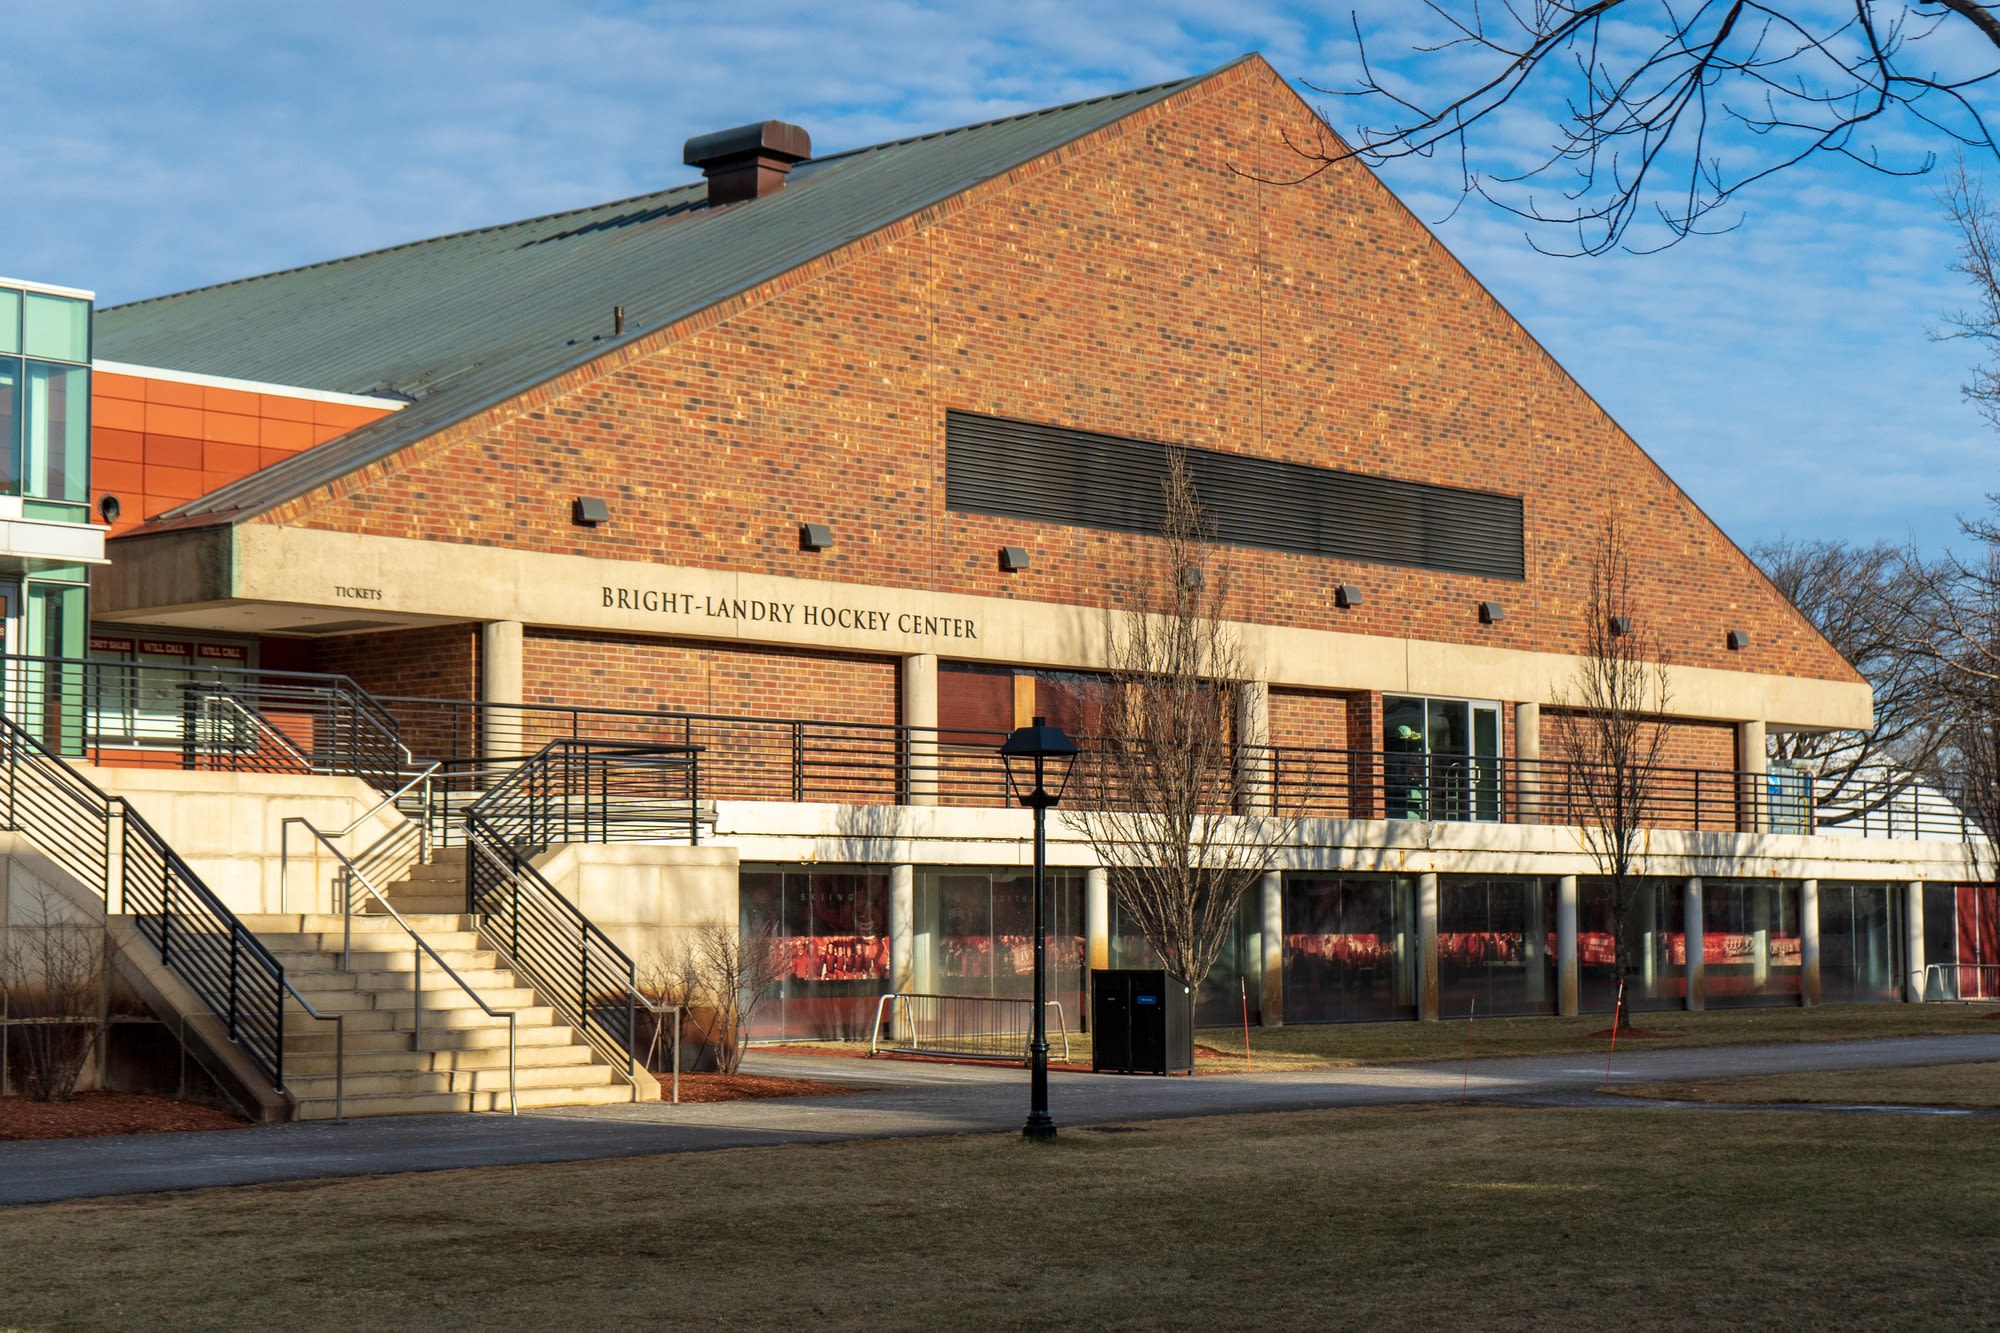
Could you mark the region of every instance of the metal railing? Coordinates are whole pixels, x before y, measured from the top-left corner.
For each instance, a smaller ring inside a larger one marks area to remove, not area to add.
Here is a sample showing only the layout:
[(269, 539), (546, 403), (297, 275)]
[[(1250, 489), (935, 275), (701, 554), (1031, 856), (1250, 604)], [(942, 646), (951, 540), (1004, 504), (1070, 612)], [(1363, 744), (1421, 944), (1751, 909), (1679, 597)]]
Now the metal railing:
[(433, 783), (442, 765), (434, 763), (409, 776), (402, 786), (388, 793), (339, 830), (322, 831), (301, 816), (285, 816), (280, 822), (280, 912), (287, 911), (290, 877), (290, 833), (293, 825), (305, 825), (319, 841), (327, 843), (347, 838), (385, 809), (395, 808), (403, 814), (406, 800), (414, 794), (417, 801), (416, 818), (390, 828), (379, 841), (360, 853), (356, 862), (375, 879), (388, 884), (400, 878), (411, 866), (429, 861), (433, 838), (432, 802)]
[(352, 679), (338, 675), (148, 661), (86, 659), (0, 654), (0, 707), (57, 752), (100, 762), (251, 772), (306, 772), (356, 775), (382, 791), (398, 786), (413, 763), (400, 738), (396, 719)]
[[(2000, 963), (1932, 963), (1925, 967), (1922, 995), (1924, 1002), (2000, 1002)], [(1974, 994), (1966, 994), (1965, 973), (1972, 973)]]
[(559, 739), (546, 745), (532, 758), (516, 765), (472, 807), (490, 834), (511, 847), (539, 849), (566, 843), (679, 840), (700, 842), (700, 746)]
[(282, 1092), (285, 984), (283, 965), (127, 802), (96, 787), (10, 717), (0, 717), (0, 808), (8, 830), (22, 832), (83, 885), (104, 898), (107, 913), (128, 915), (162, 960), (226, 1026), (227, 1034)]
[[(880, 1052), (886, 1018), (893, 1007), (901, 1013), (901, 1025), (890, 1029), (893, 1048), (911, 1053), (969, 1059), (1028, 1060), (1032, 1034), (1033, 1000), (1021, 998), (890, 992), (879, 999), (869, 1050), (871, 1057)], [(1054, 1011), (1065, 1063), (1071, 1059), (1069, 1036), (1061, 1002), (1048, 999), (1046, 1005)]]

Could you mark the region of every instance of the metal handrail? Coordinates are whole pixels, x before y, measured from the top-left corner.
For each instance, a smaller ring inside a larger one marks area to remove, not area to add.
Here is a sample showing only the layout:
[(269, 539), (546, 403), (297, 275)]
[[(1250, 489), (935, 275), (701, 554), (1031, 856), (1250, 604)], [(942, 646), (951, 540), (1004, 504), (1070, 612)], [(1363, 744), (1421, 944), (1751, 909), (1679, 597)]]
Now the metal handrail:
[[(2000, 1001), (2000, 987), (1995, 987), (1995, 994), (1967, 998), (1960, 994), (1945, 994), (1945, 974), (1970, 970), (1983, 976), (1987, 973), (2000, 974), (2000, 963), (1931, 963), (1926, 965), (1923, 986), (1919, 996), (1927, 1003), (1931, 997), (1933, 981), (1939, 994), (1938, 1002), (1971, 1003)], [(1954, 983), (1953, 992), (1958, 989)]]
[[(647, 1066), (651, 1072), (651, 1058), (656, 1058), (659, 1051), (661, 1025), (658, 1020), (664, 1015), (670, 1013), (674, 1015), (671, 1045), (672, 1103), (678, 1105), (680, 1100), (681, 1046), (681, 1030), (685, 1009), (681, 1004), (664, 1004), (653, 1001), (635, 986), (630, 990), (631, 997), (655, 1016), (655, 1028)], [(636, 1078), (632, 1082), (636, 1088)]]
[(359, 883), (406, 933), (414, 944), (412, 1001), (413, 1007), (413, 1051), (422, 1052), (422, 958), (426, 953), (474, 1003), (491, 1018), (506, 1018), (509, 1031), (509, 1074), (510, 1114), (518, 1115), (517, 1064), (517, 1016), (515, 1011), (497, 1011), (417, 932), (349, 857), (331, 844), (323, 833), (308, 822), (304, 826), (340, 861), (347, 872), (347, 891), (341, 894), (343, 926), (342, 971), (351, 971), (351, 928), (354, 900), (353, 885)]
[[(911, 1053), (922, 1053), (914, 1043), (916, 1025), (909, 1004), (912, 999), (946, 1000), (957, 1003), (1009, 1005), (1026, 1006), (1032, 1011), (1033, 1000), (1027, 997), (974, 996), (921, 993), (890, 992), (879, 998), (874, 1026), (871, 1034), (869, 1054), (872, 1059), (878, 1052), (885, 1012), (893, 1002), (902, 1003), (906, 1028), (912, 1035)], [(1062, 1059), (1067, 1063), (1072, 1057), (1063, 1006), (1059, 1000), (1049, 999), (1044, 1002), (1046, 1007), (1054, 1009), (1059, 1033), (1063, 1044)], [(955, 1058), (968, 1059), (1027, 1059), (1029, 1054), (1025, 1048), (1019, 1056), (998, 1054), (990, 1055), (962, 1051), (938, 1052)], [(1022, 1040), (1030, 1040), (1026, 1033)]]
[(418, 824), (419, 834), (418, 863), (428, 863), (431, 846), (430, 812), (431, 808), (431, 780), (443, 765), (435, 761), (413, 776), (399, 788), (387, 794), (339, 830), (321, 831), (302, 816), (286, 816), (281, 821), (280, 878), (280, 912), (287, 910), (290, 825), (304, 824), (323, 840), (343, 838), (350, 835), (381, 811), (394, 805), (402, 797), (421, 785), (423, 814)]
[(191, 685), (182, 687), (194, 701), (202, 705), (220, 705), (232, 710), (256, 734), (270, 738), (297, 760), (299, 771), (310, 773), (322, 771), (298, 745), (261, 715), (243, 706), (241, 702), (226, 692), (201, 693)]
[(335, 1112), (334, 1123), (344, 1123), (344, 1053), (345, 1049), (344, 1020), (345, 1015), (337, 1011), (331, 1014), (322, 1014), (288, 977), (283, 983), (285, 989), (310, 1017), (319, 1021), (333, 1021), (336, 1027), (335, 1094)]

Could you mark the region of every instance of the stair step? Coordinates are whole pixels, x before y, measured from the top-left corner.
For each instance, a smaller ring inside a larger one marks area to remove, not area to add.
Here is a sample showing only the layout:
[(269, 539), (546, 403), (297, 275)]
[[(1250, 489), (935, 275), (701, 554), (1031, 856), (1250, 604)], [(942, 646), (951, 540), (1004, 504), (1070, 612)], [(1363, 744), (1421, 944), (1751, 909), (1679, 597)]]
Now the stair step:
[[(507, 1113), (510, 1099), (504, 1087), (497, 1091), (473, 1093), (427, 1093), (346, 1098), (345, 1112), (349, 1118), (467, 1111)], [(523, 1110), (557, 1106), (626, 1104), (632, 1101), (633, 1089), (624, 1082), (600, 1088), (566, 1089), (522, 1088), (518, 1095), (518, 1104)], [(295, 1115), (300, 1120), (331, 1119), (335, 1113), (335, 1102), (331, 1096), (298, 1100)]]
[[(445, 1092), (505, 1092), (508, 1087), (508, 1071), (503, 1062), (498, 1068), (466, 1070), (448, 1069), (365, 1072), (347, 1071), (346, 1092), (350, 1097)], [(605, 1065), (517, 1067), (515, 1084), (521, 1092), (566, 1089), (585, 1091), (618, 1084), (630, 1088), (621, 1075)], [(332, 1073), (288, 1076), (289, 1089), (300, 1100), (332, 1099), (337, 1079)]]
[[(417, 1051), (409, 1050), (407, 1037), (400, 1048), (372, 1051), (347, 1050), (344, 1067), (349, 1075), (411, 1071), (506, 1069), (507, 1053), (505, 1046)], [(583, 1045), (540, 1045), (523, 1042), (516, 1047), (516, 1062), (520, 1070), (589, 1067), (593, 1061), (592, 1049)], [(305, 1054), (292, 1050), (288, 1043), (285, 1072), (291, 1079), (334, 1075), (337, 1061), (333, 1051)]]
[[(306, 976), (341, 972), (339, 952), (286, 949), (273, 951), (285, 967), (287, 976), (298, 980), (302, 987)], [(414, 947), (389, 952), (367, 951), (358, 948), (351, 951), (349, 972), (357, 973), (407, 973), (413, 969)], [(500, 956), (496, 951), (484, 949), (460, 951), (439, 949), (454, 968), (469, 975), (468, 969), (492, 970), (500, 967)], [(433, 965), (427, 957), (425, 965), (427, 970)]]
[[(439, 1052), (506, 1051), (505, 1021), (497, 1021), (492, 1030), (448, 1028), (425, 1031), (426, 1047)], [(350, 1056), (360, 1053), (410, 1051), (413, 1033), (383, 1025), (361, 1029), (350, 1020), (346, 1033), (346, 1048)], [(288, 1026), (285, 1044), (288, 1063), (296, 1054), (307, 1058), (330, 1057), (337, 1048), (333, 1023), (312, 1023), (310, 1030)], [(516, 1048), (592, 1049), (566, 1024), (521, 1027), (516, 1034)]]

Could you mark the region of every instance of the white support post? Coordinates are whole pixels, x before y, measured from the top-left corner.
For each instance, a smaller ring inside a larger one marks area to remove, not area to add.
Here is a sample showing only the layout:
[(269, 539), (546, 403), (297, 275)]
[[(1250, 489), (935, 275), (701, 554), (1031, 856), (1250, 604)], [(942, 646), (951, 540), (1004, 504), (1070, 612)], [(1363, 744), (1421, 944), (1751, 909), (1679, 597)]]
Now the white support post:
[(914, 885), (914, 865), (897, 864), (890, 867), (889, 886), (890, 990), (899, 993), (908, 993), (915, 990), (913, 945), (915, 936)]
[(1571, 875), (1558, 877), (1556, 913), (1558, 991), (1558, 1014), (1565, 1017), (1574, 1016), (1579, 1010), (1578, 923), (1578, 877)]
[(1250, 814), (1271, 811), (1274, 794), (1274, 757), (1270, 748), (1268, 682), (1255, 680), (1242, 683), (1236, 691), (1236, 737), (1239, 769), (1238, 814)]
[(1261, 1024), (1267, 1027), (1282, 1026), (1284, 1021), (1283, 876), (1281, 872), (1268, 872), (1260, 878), (1262, 989), (1260, 1004)]
[(1423, 1021), (1437, 1021), (1440, 1016), (1440, 993), (1438, 973), (1438, 911), (1439, 907), (1438, 876), (1434, 872), (1419, 875), (1417, 909), (1420, 986), (1419, 1019)]
[(1539, 823), (1541, 803), (1541, 738), (1540, 709), (1538, 703), (1520, 703), (1515, 706), (1515, 779), (1516, 819), (1523, 824)]
[(1737, 723), (1737, 762), (1740, 775), (1739, 807), (1737, 826), (1740, 832), (1755, 833), (1766, 831), (1769, 827), (1768, 764), (1766, 742), (1766, 723), (1762, 720), (1750, 720)]
[[(480, 694), (486, 704), (521, 704), (524, 696), (524, 627), (520, 621), (493, 621), (481, 626), (480, 661)], [(512, 757), (523, 753), (522, 714), (487, 708), (479, 742), (481, 754), (488, 759)]]
[(1684, 929), (1686, 997), (1685, 1003), (1687, 1010), (1698, 1011), (1705, 1008), (1705, 954), (1702, 880), (1697, 876), (1685, 880)]
[(1926, 964), (1924, 902), (1924, 882), (1911, 880), (1906, 887), (1905, 942), (1907, 977), (1905, 988), (1906, 998), (1910, 1003), (1923, 1003), (1926, 996)]
[(1091, 971), (1110, 968), (1109, 896), (1108, 872), (1102, 867), (1086, 870), (1085, 885), (1085, 920), (1088, 967)]
[(1799, 920), (1801, 955), (1801, 1005), (1810, 1007), (1821, 1004), (1821, 949), (1819, 895), (1819, 881), (1814, 878), (1800, 881)]
[(901, 674), (902, 720), (908, 731), (907, 756), (907, 800), (910, 805), (933, 805), (937, 804), (939, 753), (936, 730), (938, 723), (938, 655), (925, 653), (903, 657)]

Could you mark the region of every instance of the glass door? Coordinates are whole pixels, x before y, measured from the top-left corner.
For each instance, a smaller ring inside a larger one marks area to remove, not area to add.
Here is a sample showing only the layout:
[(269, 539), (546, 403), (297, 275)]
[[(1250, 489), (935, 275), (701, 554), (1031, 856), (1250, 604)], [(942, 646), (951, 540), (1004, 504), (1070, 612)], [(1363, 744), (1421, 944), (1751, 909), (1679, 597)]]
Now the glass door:
[(1457, 821), (1498, 821), (1502, 816), (1501, 785), (1501, 727), (1498, 703), (1463, 700), (1388, 696), (1384, 702), (1385, 782), (1389, 817)]

